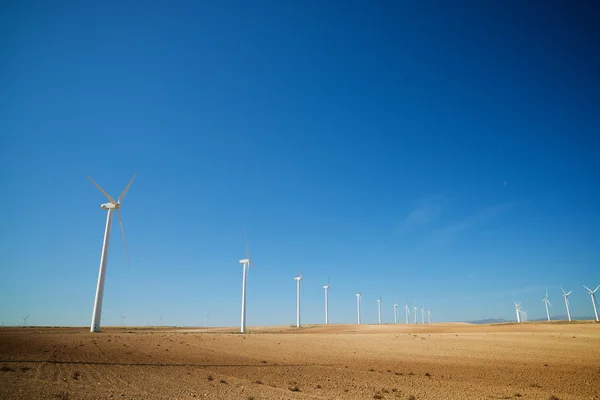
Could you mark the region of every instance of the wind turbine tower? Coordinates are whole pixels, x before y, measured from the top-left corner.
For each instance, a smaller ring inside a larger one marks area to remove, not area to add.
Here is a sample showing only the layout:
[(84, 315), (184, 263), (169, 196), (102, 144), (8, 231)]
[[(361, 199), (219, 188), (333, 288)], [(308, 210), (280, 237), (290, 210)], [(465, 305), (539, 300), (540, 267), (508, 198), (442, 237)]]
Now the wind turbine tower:
[(247, 258), (240, 260), (239, 263), (243, 265), (242, 293), (242, 301), (241, 324), (241, 330), (240, 328), (241, 333), (246, 333), (246, 290), (247, 278), (250, 264), (254, 266), (251, 260), (249, 249), (247, 233), (245, 229), (246, 245), (246, 252)]
[(23, 321), (23, 326), (26, 327), (27, 327), (27, 319), (28, 319), (30, 315), (29, 313), (26, 317), (22, 317)]
[(567, 291), (566, 293), (562, 287), (560, 288), (563, 293), (563, 296), (565, 300), (566, 308), (567, 312), (568, 320), (571, 321), (570, 306), (568, 298), (569, 295), (571, 294), (572, 290), (567, 293)]
[(379, 299), (377, 299), (378, 309), (378, 323), (381, 324), (381, 298)]
[(547, 319), (549, 322), (551, 321), (549, 313), (548, 305), (550, 305), (551, 308), (552, 306), (549, 300), (548, 299), (548, 293), (546, 289), (546, 297), (543, 299), (542, 300), (545, 304), (546, 311), (547, 315)]
[(408, 304), (406, 304), (405, 307), (406, 320), (406, 324), (409, 324), (410, 312), (410, 308)]
[(425, 309), (423, 304), (421, 311), (422, 317), (422, 322), (424, 325), (425, 321)]
[(413, 312), (414, 319), (414, 323), (417, 324), (417, 308), (415, 305), (413, 308), (414, 314)]
[(600, 285), (597, 286), (595, 290), (592, 291), (592, 290), (584, 285), (584, 288), (588, 290), (588, 294), (590, 294), (593, 305), (595, 316), (596, 322), (600, 322), (598, 315), (596, 298), (595, 297), (595, 293), (600, 287)]
[(361, 309), (361, 293), (357, 293), (356, 295), (357, 301), (358, 323), (360, 325), (361, 323), (361, 317), (360, 313)]
[(302, 274), (298, 275), (300, 276), (294, 278), (297, 282), (297, 320), (296, 327), (299, 328), (300, 328), (300, 286), (302, 278)]
[(397, 310), (398, 304), (396, 303), (393, 304), (394, 314), (394, 324), (397, 324)]
[(431, 322), (431, 312), (428, 304), (427, 316), (429, 325)]
[(518, 303), (514, 302), (515, 306), (516, 313), (517, 319), (517, 323), (519, 323), (521, 322), (520, 315), (520, 309), (521, 303)]
[(329, 324), (328, 309), (328, 296), (330, 285), (328, 279), (328, 284), (322, 287), (325, 289), (325, 324)]
[(104, 195), (108, 198), (109, 202), (101, 204), (101, 208), (107, 211), (107, 218), (104, 237), (97, 288), (94, 304), (94, 307), (90, 332), (100, 332), (100, 326), (105, 280), (111, 229), (113, 212), (116, 210), (118, 214), (125, 247), (128, 266), (129, 264), (129, 258), (128, 251), (121, 212), (120, 210), (122, 201), (123, 201), (136, 175), (135, 173), (131, 180), (116, 201), (98, 184), (88, 175), (88, 179), (97, 186)]

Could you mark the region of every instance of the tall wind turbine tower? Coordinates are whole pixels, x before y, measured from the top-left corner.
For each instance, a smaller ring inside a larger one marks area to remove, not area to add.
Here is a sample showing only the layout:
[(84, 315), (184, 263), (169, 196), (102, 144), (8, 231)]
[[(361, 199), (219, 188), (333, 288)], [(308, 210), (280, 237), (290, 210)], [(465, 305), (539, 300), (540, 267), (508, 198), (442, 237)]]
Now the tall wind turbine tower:
[(569, 295), (571, 294), (572, 290), (567, 293), (562, 287), (560, 288), (563, 293), (563, 296), (565, 300), (566, 308), (567, 312), (568, 320), (571, 321), (570, 306), (568, 298)]
[(361, 323), (361, 314), (360, 316), (361, 308), (361, 293), (357, 293), (356, 295), (357, 301), (358, 321), (359, 326)]
[(397, 324), (397, 309), (398, 305), (396, 302), (393, 304), (394, 314), (394, 324)]
[(323, 289), (325, 289), (325, 324), (329, 324), (328, 311), (328, 297), (330, 285), (329, 280), (328, 278), (328, 282), (327, 285), (323, 286)]
[(405, 307), (406, 320), (406, 324), (409, 324), (410, 312), (410, 308), (408, 304), (406, 304)]
[(521, 303), (518, 303), (514, 302), (515, 306), (516, 313), (517, 319), (517, 323), (519, 323), (521, 322), (520, 315), (520, 309)]
[(425, 321), (425, 309), (423, 304), (421, 311), (422, 318), (422, 322), (424, 325)]
[(88, 179), (97, 186), (104, 195), (108, 198), (109, 202), (101, 204), (101, 208), (107, 211), (107, 218), (104, 237), (97, 288), (90, 332), (100, 332), (100, 326), (105, 280), (111, 229), (113, 212), (116, 210), (118, 214), (125, 247), (128, 266), (129, 264), (129, 258), (128, 251), (121, 212), (120, 210), (122, 202), (137, 174), (134, 174), (131, 180), (116, 201), (98, 184), (88, 175)]
[(592, 290), (584, 285), (584, 288), (587, 289), (589, 294), (590, 294), (593, 305), (595, 316), (596, 322), (600, 322), (598, 315), (596, 298), (595, 297), (595, 293), (600, 287), (600, 285), (597, 286), (595, 290), (592, 291)]
[(413, 314), (414, 318), (414, 323), (417, 324), (417, 308), (415, 305), (413, 308), (414, 314), (413, 312), (414, 316)]
[(242, 302), (241, 325), (241, 333), (246, 333), (246, 290), (247, 278), (250, 264), (254, 266), (251, 260), (249, 249), (247, 233), (245, 229), (246, 247), (246, 253), (247, 257), (238, 262), (243, 265), (242, 293)]
[(545, 305), (547, 316), (548, 321), (551, 321), (549, 313), (548, 305), (550, 305), (551, 308), (552, 306), (549, 300), (548, 299), (548, 293), (546, 288), (546, 297), (543, 299), (542, 300), (545, 304)]
[(297, 320), (296, 327), (299, 328), (300, 328), (300, 286), (302, 278), (302, 274), (300, 274), (300, 275), (294, 278), (297, 282)]

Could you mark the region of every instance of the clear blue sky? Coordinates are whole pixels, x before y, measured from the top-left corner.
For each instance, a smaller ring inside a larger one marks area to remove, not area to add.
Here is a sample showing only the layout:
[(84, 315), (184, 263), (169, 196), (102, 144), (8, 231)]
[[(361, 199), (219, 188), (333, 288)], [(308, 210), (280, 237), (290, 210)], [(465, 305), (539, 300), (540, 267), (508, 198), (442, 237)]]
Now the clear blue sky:
[(310, 324), (324, 321), (323, 284), (331, 277), (331, 322), (355, 322), (355, 292), (363, 292), (363, 321), (376, 322), (378, 296), (383, 298), (384, 321), (392, 321), (392, 302), (430, 305), (434, 322), (514, 317), (513, 300), (521, 301), (530, 319), (544, 316), (543, 293), (548, 287), (555, 314), (565, 314), (559, 286), (571, 289), (572, 312), (575, 316), (592, 315), (591, 300), (581, 285), (600, 285), (600, 113), (600, 32), (596, 5), (584, 2), (448, 1), (254, 2), (30, 2), (3, 3), (0, 13), (0, 114), (3, 222), (0, 226), (0, 320), (13, 325), (30, 312), (29, 324), (90, 325), (106, 214), (99, 205), (107, 200), (86, 178), (88, 174), (116, 198), (136, 171), (138, 175), (122, 207), (132, 266), (127, 266), (119, 225), (113, 225), (102, 324), (118, 324), (123, 313), (128, 324), (159, 323), (202, 326), (208, 314), (212, 325), (239, 325), (244, 226), (248, 227), (251, 251), (257, 267), (250, 271), (248, 286), (248, 325), (295, 323), (295, 275), (303, 270), (303, 321)]

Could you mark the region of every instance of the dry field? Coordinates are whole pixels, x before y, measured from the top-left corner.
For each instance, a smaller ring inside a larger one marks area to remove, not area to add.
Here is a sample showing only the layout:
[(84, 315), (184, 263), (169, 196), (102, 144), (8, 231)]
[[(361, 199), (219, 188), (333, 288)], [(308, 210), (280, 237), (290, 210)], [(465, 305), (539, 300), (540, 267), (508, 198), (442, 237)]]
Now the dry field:
[(523, 399), (600, 399), (600, 324), (591, 323), (555, 324), (525, 324), (480, 325), (458, 324), (406, 325), (351, 325), (309, 326), (299, 330), (286, 327), (251, 329), (251, 334), (241, 335), (228, 330), (137, 328), (106, 328), (102, 334), (91, 334), (82, 328), (0, 328), (0, 398), (103, 399), (185, 399), (202, 398), (227, 399)]

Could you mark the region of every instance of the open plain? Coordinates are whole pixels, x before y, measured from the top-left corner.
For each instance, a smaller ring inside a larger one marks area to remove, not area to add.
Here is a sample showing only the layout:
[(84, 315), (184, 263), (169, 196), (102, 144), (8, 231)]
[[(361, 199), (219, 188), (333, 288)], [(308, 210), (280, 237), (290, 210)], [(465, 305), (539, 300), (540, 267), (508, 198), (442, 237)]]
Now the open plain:
[(423, 325), (314, 325), (299, 329), (286, 327), (250, 328), (250, 334), (237, 334), (234, 329), (106, 328), (99, 334), (91, 334), (84, 328), (0, 328), (0, 398), (93, 399), (189, 399), (198, 398), (231, 399), (583, 399), (600, 399), (600, 323), (544, 323), (477, 325), (455, 323)]

